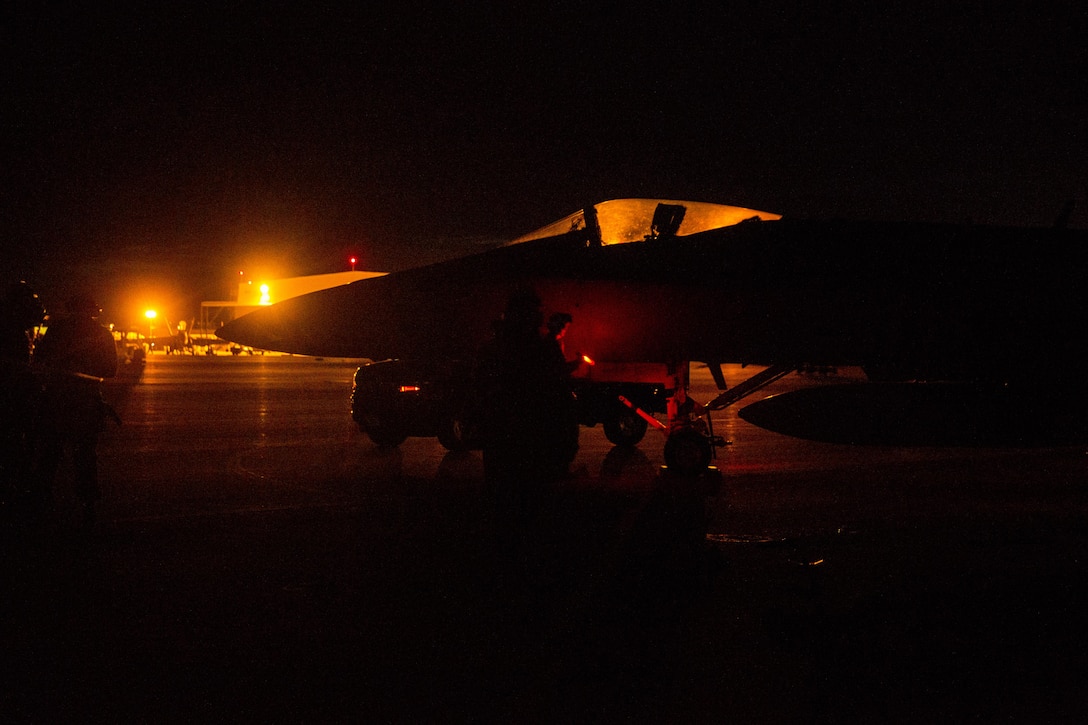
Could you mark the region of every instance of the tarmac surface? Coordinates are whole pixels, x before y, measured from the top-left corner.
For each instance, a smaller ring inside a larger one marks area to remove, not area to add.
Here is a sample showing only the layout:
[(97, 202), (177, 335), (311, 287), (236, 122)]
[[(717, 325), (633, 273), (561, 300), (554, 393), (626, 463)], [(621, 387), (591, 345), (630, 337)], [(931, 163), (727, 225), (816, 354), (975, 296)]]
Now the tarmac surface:
[[(1088, 577), (1088, 461), (1084, 447), (1013, 449), (855, 447), (792, 439), (755, 428), (728, 411), (715, 416), (715, 431), (732, 442), (717, 459), (725, 484), (705, 500), (661, 478), (663, 439), (652, 430), (634, 450), (613, 449), (599, 428), (583, 429), (574, 470), (529, 532), (527, 561), (514, 563), (495, 547), (499, 526), (484, 494), (479, 453), (449, 454), (433, 439), (410, 439), (397, 449), (379, 449), (353, 426), (347, 406), (354, 361), (287, 357), (155, 357), (109, 384), (108, 396), (124, 421), (101, 437), (100, 468), (105, 494), (93, 527), (82, 526), (66, 471), (56, 486), (54, 509), (43, 523), (4, 510), (0, 648), (5, 663), (0, 708), (7, 722), (628, 722), (1083, 722), (1088, 714)], [(829, 376), (791, 375), (768, 392), (853, 379), (857, 370)], [(698, 400), (713, 396), (706, 369), (695, 369), (692, 384)], [(730, 366), (731, 384), (751, 373)]]

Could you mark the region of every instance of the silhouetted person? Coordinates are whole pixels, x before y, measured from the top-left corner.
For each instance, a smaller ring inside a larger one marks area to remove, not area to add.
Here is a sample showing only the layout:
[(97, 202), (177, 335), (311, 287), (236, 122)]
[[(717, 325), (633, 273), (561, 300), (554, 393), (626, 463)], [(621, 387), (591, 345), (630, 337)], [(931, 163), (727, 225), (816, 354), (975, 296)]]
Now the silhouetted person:
[(573, 373), (583, 362), (579, 355), (572, 359), (568, 359), (565, 348), (565, 336), (573, 321), (572, 315), (566, 313), (554, 313), (549, 318), (547, 324), (547, 339), (553, 342), (569, 373)]
[(52, 494), (52, 486), (60, 460), (66, 448), (70, 449), (75, 475), (76, 490), (88, 519), (93, 518), (94, 504), (100, 497), (97, 470), (97, 440), (111, 411), (102, 398), (101, 379), (115, 376), (117, 369), (117, 352), (112, 333), (96, 321), (100, 311), (96, 303), (88, 296), (78, 295), (68, 301), (66, 317), (50, 321), (45, 334), (35, 348), (33, 360), (43, 379), (43, 394), (40, 420), (39, 489), (43, 502), (48, 502)]
[(44, 320), (45, 310), (38, 295), (23, 281), (10, 286), (5, 295), (0, 315), (0, 429), (0, 501), (12, 502), (25, 496), (32, 488), (30, 478), (32, 463), (32, 429), (37, 400), (35, 380), (30, 369), (32, 342), (35, 329)]
[[(556, 364), (562, 366), (567, 377), (575, 372), (583, 362), (579, 353), (573, 360), (568, 359), (565, 347), (565, 338), (568, 330), (573, 322), (572, 316), (567, 313), (559, 312), (551, 315), (547, 322), (547, 330), (545, 338), (551, 345)], [(564, 419), (556, 433), (561, 436), (559, 443), (566, 457), (565, 470), (577, 455), (579, 430), (577, 420), (576, 399), (568, 394), (565, 398), (566, 404), (560, 408), (559, 413)], [(563, 382), (569, 391), (570, 385), (569, 380)]]
[(557, 356), (554, 342), (541, 334), (543, 319), (540, 300), (533, 291), (520, 291), (511, 296), (500, 320), (496, 322), (494, 339), (481, 349), (477, 362), (476, 379), (480, 403), (485, 484), (496, 505), (500, 535), (499, 547), (509, 548), (504, 552), (522, 564), (526, 555), (525, 545), (533, 536), (540, 512), (559, 478), (566, 474), (572, 455), (569, 449), (570, 427), (577, 425), (570, 413), (572, 398), (568, 373), (561, 355)]

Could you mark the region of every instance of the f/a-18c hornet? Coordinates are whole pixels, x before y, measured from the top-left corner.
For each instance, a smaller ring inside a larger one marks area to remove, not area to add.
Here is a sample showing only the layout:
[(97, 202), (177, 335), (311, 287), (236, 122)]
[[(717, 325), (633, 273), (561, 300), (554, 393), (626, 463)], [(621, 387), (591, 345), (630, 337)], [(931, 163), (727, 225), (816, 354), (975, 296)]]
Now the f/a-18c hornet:
[[(573, 315), (565, 349), (582, 351), (597, 362), (593, 374), (611, 380), (655, 384), (667, 391), (665, 464), (694, 471), (709, 464), (717, 438), (711, 433), (710, 413), (737, 402), (803, 365), (861, 366), (869, 382), (819, 386), (765, 398), (740, 410), (743, 419), (784, 434), (837, 442), (913, 445), (1045, 445), (1082, 443), (1086, 440), (1085, 281), (1088, 232), (1061, 228), (1003, 228), (971, 225), (792, 219), (750, 209), (695, 202), (623, 198), (589, 206), (535, 232), (489, 251), (304, 295), (240, 317), (220, 330), (222, 338), (252, 347), (308, 355), (407, 360), (468, 360), (492, 332), (492, 323), (514, 290), (532, 288), (543, 302), (544, 311)], [(686, 395), (689, 361), (707, 362), (722, 394), (705, 405), (690, 405)], [(726, 390), (721, 363), (757, 365), (762, 370), (737, 386)]]

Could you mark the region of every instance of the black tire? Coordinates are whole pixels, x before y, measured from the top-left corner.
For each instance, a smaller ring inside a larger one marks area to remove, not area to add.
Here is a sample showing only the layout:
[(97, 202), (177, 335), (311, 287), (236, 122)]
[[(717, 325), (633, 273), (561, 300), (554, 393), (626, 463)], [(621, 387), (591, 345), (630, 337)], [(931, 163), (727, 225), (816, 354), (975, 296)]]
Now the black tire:
[(359, 424), (363, 428), (370, 439), (379, 446), (386, 447), (394, 447), (398, 446), (405, 441), (408, 436), (398, 426), (389, 424), (377, 419), (373, 419)]
[(473, 447), (473, 428), (459, 416), (445, 416), (439, 424), (437, 437), (441, 445), (451, 452), (463, 452)]
[(635, 446), (642, 440), (648, 427), (648, 422), (632, 411), (622, 411), (615, 417), (604, 421), (603, 426), (606, 437), (613, 444), (619, 446)]
[(697, 475), (706, 471), (712, 458), (712, 451), (710, 440), (704, 435), (695, 430), (683, 429), (673, 432), (667, 439), (664, 450), (665, 463), (669, 470), (680, 475)]

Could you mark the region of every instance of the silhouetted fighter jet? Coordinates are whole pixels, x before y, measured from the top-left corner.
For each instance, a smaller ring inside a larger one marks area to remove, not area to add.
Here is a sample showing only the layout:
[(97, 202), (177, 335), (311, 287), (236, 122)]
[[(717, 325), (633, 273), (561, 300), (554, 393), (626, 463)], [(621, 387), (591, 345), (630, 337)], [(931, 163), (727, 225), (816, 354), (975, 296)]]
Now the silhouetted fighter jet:
[(220, 336), (243, 345), (301, 354), (382, 359), (470, 358), (491, 333), (492, 323), (513, 291), (531, 286), (544, 302), (546, 317), (553, 310), (573, 314), (565, 347), (613, 364), (659, 362), (679, 400), (669, 411), (671, 428), (706, 461), (713, 436), (693, 435), (682, 411), (688, 361), (743, 363), (769, 367), (755, 378), (719, 396), (708, 408), (731, 404), (803, 364), (863, 367), (872, 383), (789, 393), (747, 406), (740, 415), (769, 429), (809, 438), (862, 443), (1023, 445), (1084, 442), (1086, 417), (1083, 342), (1086, 326), (1084, 282), (1088, 232), (1057, 228), (1019, 229), (947, 224), (796, 220), (750, 209), (681, 201), (626, 199), (593, 205), (505, 246), (474, 255), (309, 294), (245, 315), (224, 327)]

